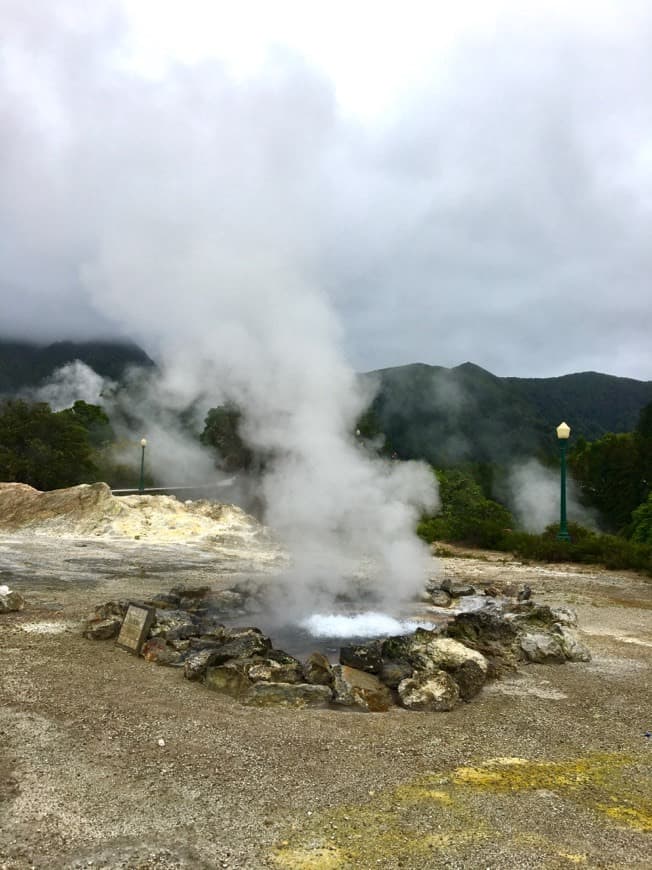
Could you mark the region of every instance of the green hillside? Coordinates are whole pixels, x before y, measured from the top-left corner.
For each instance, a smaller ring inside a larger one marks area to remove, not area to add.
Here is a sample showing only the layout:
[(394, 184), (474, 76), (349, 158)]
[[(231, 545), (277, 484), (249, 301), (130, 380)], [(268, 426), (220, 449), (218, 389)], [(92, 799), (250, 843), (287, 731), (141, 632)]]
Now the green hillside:
[(589, 372), (545, 379), (500, 378), (470, 362), (451, 369), (421, 364), (415, 364), (368, 373), (365, 377), (379, 380), (379, 390), (373, 404), (373, 411), (396, 452), (403, 458), (424, 458), (438, 466), (478, 462), (500, 463), (519, 456), (549, 456), (556, 448), (555, 427), (564, 419), (571, 425), (574, 443), (580, 436), (593, 440), (609, 432), (631, 431), (635, 428), (641, 409), (652, 400), (652, 383)]
[(152, 361), (143, 350), (133, 344), (107, 341), (79, 342), (61, 341), (46, 346), (33, 344), (25, 341), (0, 340), (0, 395), (13, 395), (26, 388), (39, 385), (58, 368), (77, 359), (85, 363), (99, 374), (110, 379), (119, 380), (128, 366), (153, 366)]

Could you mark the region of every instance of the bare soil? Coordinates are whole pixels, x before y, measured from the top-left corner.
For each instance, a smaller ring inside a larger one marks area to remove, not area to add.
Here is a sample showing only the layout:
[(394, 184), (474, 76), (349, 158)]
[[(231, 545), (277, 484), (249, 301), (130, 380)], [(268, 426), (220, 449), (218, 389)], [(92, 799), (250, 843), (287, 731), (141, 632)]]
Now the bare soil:
[(488, 553), (457, 554), (439, 560), (433, 570), (478, 584), (529, 583), (539, 601), (573, 606), (579, 614), (581, 637), (594, 653), (591, 664), (533, 665), (484, 689), (478, 698), (446, 714), (420, 714), (397, 709), (385, 714), (253, 709), (187, 681), (178, 670), (151, 665), (108, 643), (82, 639), (79, 622), (97, 604), (114, 597), (141, 597), (181, 582), (225, 587), (247, 576), (274, 584), (274, 559), (233, 549), (221, 552), (205, 540), (192, 543), (15, 535), (0, 537), (0, 580), (26, 596), (26, 610), (0, 617), (0, 868), (321, 868), (652, 868), (652, 740), (644, 734), (652, 730), (652, 581), (639, 575), (587, 567), (526, 565)]

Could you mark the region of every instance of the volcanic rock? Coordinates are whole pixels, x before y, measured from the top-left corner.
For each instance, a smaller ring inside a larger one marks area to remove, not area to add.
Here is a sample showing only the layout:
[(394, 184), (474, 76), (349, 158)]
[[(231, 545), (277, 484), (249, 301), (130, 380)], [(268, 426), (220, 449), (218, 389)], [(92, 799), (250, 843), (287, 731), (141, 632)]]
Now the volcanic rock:
[(333, 670), (333, 703), (345, 706), (356, 706), (368, 712), (386, 712), (392, 705), (392, 697), (388, 688), (374, 675), (343, 665), (334, 665)]
[(223, 590), (221, 591), (215, 591), (211, 592), (210, 596), (203, 602), (203, 606), (220, 613), (231, 613), (234, 611), (243, 610), (247, 599), (239, 592), (231, 590)]
[(332, 697), (331, 689), (325, 685), (309, 684), (291, 684), (280, 682), (258, 682), (246, 689), (240, 699), (242, 703), (249, 706), (294, 708), (324, 706), (330, 702)]
[(382, 669), (379, 676), (380, 680), (389, 688), (396, 689), (401, 681), (411, 676), (414, 670), (411, 664), (405, 659), (389, 660), (383, 659), (382, 665)]
[(4, 585), (0, 587), (0, 613), (19, 611), (23, 609), (25, 605), (25, 599), (18, 592), (10, 590), (8, 586)]
[(563, 663), (566, 657), (561, 642), (560, 638), (547, 633), (539, 632), (531, 632), (523, 635), (519, 640), (519, 646), (526, 660), (537, 663), (544, 663), (548, 664), (557, 663)]
[(433, 591), (430, 595), (430, 603), (435, 606), (440, 607), (450, 607), (452, 600), (450, 593), (443, 589), (439, 589)]
[(451, 674), (458, 686), (461, 698), (467, 700), (479, 693), (487, 678), (488, 672), (488, 663), (486, 658), (480, 653), (451, 638), (437, 637), (431, 640), (415, 644), (412, 655), (412, 660), (418, 663), (417, 670), (425, 672), (443, 670)]
[(449, 578), (445, 578), (441, 583), (441, 589), (448, 593), (453, 597), (462, 597), (476, 594), (476, 590), (471, 584), (458, 582), (454, 581)]
[(251, 684), (241, 662), (233, 660), (214, 667), (208, 667), (204, 675), (203, 683), (209, 689), (227, 694), (235, 698), (239, 698), (244, 691), (249, 688)]
[(184, 656), (183, 652), (176, 650), (170, 645), (166, 641), (163, 637), (155, 637), (149, 639), (143, 644), (140, 655), (148, 662), (153, 662), (159, 665), (172, 666), (176, 666), (182, 663)]
[(94, 611), (94, 616), (90, 619), (107, 619), (111, 617), (114, 617), (120, 620), (123, 620), (127, 612), (130, 602), (125, 600), (118, 601), (109, 601), (97, 606)]
[(447, 629), (447, 634), (470, 648), (480, 652), (489, 662), (489, 676), (494, 677), (507, 670), (514, 670), (517, 661), (516, 644), (518, 635), (517, 626), (512, 622), (507, 620), (500, 612), (488, 607), (480, 610), (458, 614)]
[(247, 671), (248, 678), (253, 682), (267, 682), (291, 684), (302, 684), (304, 679), (303, 674), (303, 667), (300, 661), (282, 651), (270, 649), (264, 658), (254, 662)]
[(333, 681), (332, 667), (326, 656), (318, 652), (312, 652), (303, 666), (304, 678), (308, 684), (330, 686)]
[(83, 636), (88, 639), (95, 640), (106, 640), (114, 638), (118, 636), (123, 621), (117, 617), (113, 616), (104, 619), (100, 618), (92, 618), (86, 621), (83, 631)]
[(591, 661), (591, 654), (588, 648), (578, 640), (574, 632), (567, 627), (557, 623), (553, 628), (554, 636), (558, 638), (566, 659), (573, 662), (587, 662)]
[(457, 684), (449, 674), (443, 671), (428, 673), (418, 673), (411, 677), (402, 681), (397, 688), (401, 704), (408, 709), (433, 712), (444, 712), (453, 709), (459, 699), (459, 692)]
[(250, 658), (257, 656), (265, 656), (271, 648), (271, 640), (255, 628), (248, 628), (226, 633), (226, 641), (217, 649), (215, 663), (220, 664), (232, 659)]
[(148, 605), (162, 610), (167, 609), (174, 610), (178, 610), (181, 604), (181, 600), (179, 596), (175, 594), (159, 592), (145, 602)]
[(578, 622), (576, 613), (572, 608), (565, 606), (559, 606), (551, 609), (551, 613), (555, 623), (558, 623), (572, 628), (577, 626)]
[(379, 674), (382, 668), (382, 640), (374, 640), (366, 643), (341, 647), (340, 652), (340, 664), (369, 673)]
[(185, 639), (199, 634), (199, 629), (192, 617), (187, 611), (181, 610), (165, 610), (157, 609), (155, 622), (150, 632), (150, 637), (155, 637), (159, 636), (165, 639)]
[(215, 659), (216, 647), (211, 647), (190, 652), (184, 662), (184, 676), (190, 680), (198, 680), (202, 678), (208, 668), (215, 663)]

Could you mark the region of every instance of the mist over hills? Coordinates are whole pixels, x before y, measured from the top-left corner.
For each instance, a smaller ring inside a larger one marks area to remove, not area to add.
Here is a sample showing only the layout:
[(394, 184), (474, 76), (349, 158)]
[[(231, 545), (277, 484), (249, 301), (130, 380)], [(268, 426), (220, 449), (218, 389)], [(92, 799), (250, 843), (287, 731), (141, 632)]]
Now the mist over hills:
[(0, 339), (0, 395), (14, 395), (25, 389), (36, 387), (48, 378), (58, 368), (77, 359), (87, 364), (98, 374), (112, 380), (120, 380), (129, 366), (153, 367), (153, 362), (143, 350), (133, 343), (110, 341), (89, 341), (83, 342), (61, 341), (46, 345), (41, 345), (25, 341)]
[[(469, 361), (452, 369), (418, 363), (361, 374), (361, 378), (374, 380), (378, 389), (372, 407), (379, 425), (401, 458), (422, 458), (440, 467), (470, 462), (503, 462), (526, 456), (550, 456), (556, 449), (555, 426), (564, 419), (572, 426), (572, 438), (596, 439), (607, 433), (632, 431), (636, 426), (641, 409), (652, 400), (652, 383), (592, 372), (577, 373), (551, 378), (498, 377)], [(14, 395), (43, 383), (60, 367), (78, 358), (104, 377), (119, 381), (129, 366), (150, 367), (156, 365), (138, 345), (114, 341), (58, 342), (45, 346), (14, 340), (0, 340), (0, 395)]]
[(414, 364), (372, 372), (364, 376), (378, 379), (378, 391), (372, 406), (380, 426), (401, 458), (423, 458), (436, 465), (453, 465), (468, 462), (503, 462), (525, 456), (545, 457), (556, 450), (555, 428), (563, 419), (571, 425), (573, 442), (582, 437), (592, 441), (609, 432), (626, 432), (635, 428), (642, 408), (652, 400), (652, 381), (640, 381), (592, 372), (578, 373), (552, 378), (529, 378), (499, 377), (468, 361), (454, 368)]

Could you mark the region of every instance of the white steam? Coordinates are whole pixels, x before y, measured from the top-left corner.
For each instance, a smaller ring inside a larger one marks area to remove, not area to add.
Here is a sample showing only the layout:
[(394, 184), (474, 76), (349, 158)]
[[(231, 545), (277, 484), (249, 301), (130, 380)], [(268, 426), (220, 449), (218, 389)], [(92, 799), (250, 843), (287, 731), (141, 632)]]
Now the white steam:
[[(545, 467), (534, 458), (511, 469), (508, 482), (510, 494), (510, 506), (521, 527), (527, 531), (540, 534), (547, 526), (559, 521), (560, 515), (560, 473)], [(595, 527), (595, 517), (590, 511), (579, 503), (578, 496), (573, 480), (568, 476), (567, 481), (567, 510), (568, 520), (590, 528)]]
[[(337, 144), (342, 127), (330, 85), (295, 58), (273, 57), (260, 77), (235, 83), (213, 60), (196, 67), (174, 67), (158, 81), (149, 81), (112, 64), (121, 47), (119, 21), (104, 4), (103, 15), (85, 17), (81, 4), (62, 3), (72, 18), (44, 6), (33, 13), (16, 5), (11, 23), (19, 37), (10, 42), (7, 71), (22, 84), (14, 115), (20, 149), (9, 154), (15, 231), (27, 255), (58, 280), (74, 280), (85, 303), (144, 347), (160, 370), (111, 400), (124, 403), (148, 440), (147, 454), (159, 479), (179, 484), (214, 474), (209, 457), (177, 422), (177, 413), (193, 406), (200, 429), (202, 413), (228, 399), (243, 409), (245, 441), (275, 456), (262, 485), (268, 520), (293, 554), (286, 606), (306, 607), (345, 591), (363, 559), (370, 559), (377, 598), (388, 606), (417, 591), (429, 570), (430, 553), (413, 532), (420, 510), (434, 510), (437, 498), (433, 476), (425, 466), (371, 460), (354, 442), (355, 421), (369, 402), (343, 354), (341, 331), (331, 302), (318, 284), (323, 209), (332, 209), (331, 174), (339, 159)], [(14, 187), (16, 176), (32, 179), (27, 197)], [(43, 154), (44, 134), (51, 147)]]
[(300, 626), (308, 631), (313, 637), (340, 638), (373, 638), (411, 633), (420, 628), (433, 629), (433, 624), (426, 621), (400, 620), (379, 612), (369, 611), (354, 615), (334, 614), (315, 614), (301, 621)]
[(108, 389), (112, 389), (116, 386), (110, 381), (104, 378), (83, 362), (79, 360), (75, 360), (56, 370), (43, 385), (27, 393), (33, 400), (41, 402), (47, 402), (55, 412), (70, 407), (76, 400), (81, 400), (91, 404), (103, 404), (102, 394)]

